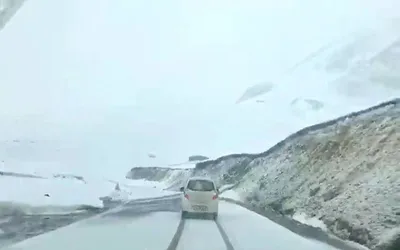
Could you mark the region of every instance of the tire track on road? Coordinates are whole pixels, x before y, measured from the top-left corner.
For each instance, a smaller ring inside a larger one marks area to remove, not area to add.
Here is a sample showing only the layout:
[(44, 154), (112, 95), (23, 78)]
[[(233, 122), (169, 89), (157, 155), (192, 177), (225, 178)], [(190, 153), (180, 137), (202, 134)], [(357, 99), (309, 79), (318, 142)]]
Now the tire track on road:
[(181, 219), (176, 231), (167, 249), (168, 250), (176, 250), (183, 232), (185, 224), (185, 219)]
[(69, 225), (76, 222), (86, 219), (91, 220), (98, 220), (112, 218), (112, 217), (126, 219), (138, 218), (152, 213), (161, 212), (171, 212), (176, 213), (180, 212), (179, 201), (180, 194), (172, 194), (163, 196), (142, 198), (128, 201), (118, 201), (106, 208), (93, 208), (89, 206), (81, 206), (82, 209), (76, 209), (80, 212), (72, 211), (71, 213), (59, 214), (45, 213), (47, 214), (28, 214), (23, 211), (16, 210), (6, 215), (0, 216), (0, 248), (49, 232)]
[[(168, 250), (177, 250), (179, 244), (182, 237), (183, 231), (184, 233), (185, 223), (186, 219), (181, 219), (176, 231), (167, 249)], [(213, 224), (215, 224), (217, 227), (223, 241), (224, 241), (226, 248), (226, 250), (235, 250), (230, 240), (225, 231), (221, 225), (218, 221), (219, 220), (215, 220)]]
[(234, 250), (234, 248), (227, 235), (225, 231), (217, 219), (215, 222), (215, 224), (216, 224), (223, 239), (226, 246), (226, 249), (229, 250)]

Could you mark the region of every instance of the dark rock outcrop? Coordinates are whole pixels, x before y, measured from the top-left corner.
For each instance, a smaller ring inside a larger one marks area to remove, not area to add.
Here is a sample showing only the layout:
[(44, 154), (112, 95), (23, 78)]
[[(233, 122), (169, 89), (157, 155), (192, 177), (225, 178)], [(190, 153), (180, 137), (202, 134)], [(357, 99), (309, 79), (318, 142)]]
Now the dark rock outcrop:
[(205, 156), (199, 155), (191, 155), (193, 156), (189, 156), (189, 160), (190, 162), (195, 161), (201, 161), (208, 160), (209, 158)]

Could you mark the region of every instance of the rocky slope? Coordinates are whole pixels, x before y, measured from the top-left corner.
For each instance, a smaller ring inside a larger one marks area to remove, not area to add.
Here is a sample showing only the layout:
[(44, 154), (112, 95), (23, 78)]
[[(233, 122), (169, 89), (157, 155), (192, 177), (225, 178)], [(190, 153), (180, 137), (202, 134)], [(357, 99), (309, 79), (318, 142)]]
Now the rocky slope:
[(198, 163), (194, 169), (133, 168), (128, 174), (128, 178), (165, 181), (176, 189), (189, 175), (207, 175), (217, 180), (220, 185), (231, 184), (243, 201), (253, 204), (260, 208), (271, 207), (277, 211), (288, 216), (301, 213), (309, 217), (322, 220), (329, 231), (343, 239), (354, 241), (374, 249), (400, 249), (400, 102), (400, 98), (334, 120), (308, 127), (290, 136), (261, 154), (241, 154), (224, 156), (215, 160)]

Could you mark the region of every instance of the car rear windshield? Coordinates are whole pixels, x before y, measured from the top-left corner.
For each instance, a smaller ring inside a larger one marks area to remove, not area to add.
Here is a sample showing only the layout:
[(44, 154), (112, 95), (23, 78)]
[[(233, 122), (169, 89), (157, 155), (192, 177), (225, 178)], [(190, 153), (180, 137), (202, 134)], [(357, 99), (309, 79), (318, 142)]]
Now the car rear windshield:
[(212, 181), (204, 180), (190, 180), (187, 187), (189, 190), (196, 191), (213, 191), (214, 189), (214, 185)]

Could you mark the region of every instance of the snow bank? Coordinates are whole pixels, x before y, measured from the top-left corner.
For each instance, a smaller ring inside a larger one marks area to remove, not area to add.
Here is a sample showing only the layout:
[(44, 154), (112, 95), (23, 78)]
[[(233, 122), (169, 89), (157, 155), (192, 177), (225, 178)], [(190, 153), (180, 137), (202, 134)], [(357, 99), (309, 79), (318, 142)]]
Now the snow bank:
[(142, 187), (146, 187), (161, 188), (161, 190), (164, 186), (160, 182), (145, 180), (147, 179), (139, 179), (135, 180), (124, 178), (117, 178), (119, 179), (114, 178), (112, 179), (106, 179), (111, 183), (120, 185), (120, 187), (129, 188), (127, 189)]
[(320, 228), (325, 231), (327, 231), (328, 230), (326, 225), (320, 220), (316, 217), (310, 217), (308, 216), (304, 213), (294, 213), (292, 217), (293, 219), (303, 224), (308, 225), (315, 227)]
[(24, 203), (8, 201), (6, 202), (0, 202), (0, 216), (21, 215), (25, 215), (50, 214), (54, 215), (55, 214), (65, 214), (78, 213), (83, 212), (88, 209), (94, 209), (94, 207), (82, 204), (80, 205), (31, 205)]
[(109, 196), (114, 199), (127, 200), (147, 198), (153, 198), (166, 196), (178, 193), (177, 192), (165, 190), (167, 186), (162, 182), (151, 181), (143, 180), (129, 180), (125, 179), (117, 182), (121, 189), (120, 191), (114, 190)]
[(187, 168), (176, 168), (154, 167), (134, 167), (127, 173), (126, 178), (133, 180), (143, 181), (144, 180), (149, 181), (155, 183), (162, 183), (165, 187), (165, 189), (176, 190), (181, 186), (182, 186), (184, 181), (191, 176), (193, 172), (193, 168), (185, 169)]
[(190, 162), (186, 162), (175, 164), (169, 164), (164, 167), (179, 169), (177, 168), (182, 169), (188, 169), (195, 168), (196, 164), (202, 161), (192, 161)]
[(99, 181), (92, 181), (88, 185), (78, 180), (62, 179), (56, 179), (22, 178), (10, 176), (0, 176), (0, 188), (7, 191), (0, 192), (0, 203), (2, 208), (0, 213), (15, 211), (23, 211), (26, 213), (49, 213), (70, 212), (83, 205), (97, 207), (102, 207), (102, 203), (99, 199), (100, 196), (109, 194), (113, 189), (114, 185)]
[(228, 191), (223, 192), (220, 196), (224, 198), (227, 198), (239, 201), (242, 199), (240, 197), (235, 191), (231, 190), (226, 190)]
[[(163, 190), (164, 186), (147, 181), (137, 181), (123, 180), (113, 181), (87, 177), (83, 181), (79, 178), (34, 178), (27, 176), (20, 177), (16, 172), (15, 175), (0, 175), (0, 189), (3, 190), (0, 194), (0, 216), (18, 213), (23, 214), (53, 214), (77, 212), (83, 209), (98, 208), (102, 208), (104, 198), (113, 201), (129, 201), (127, 200), (165, 196), (175, 193)], [(120, 187), (116, 190), (116, 184)]]

